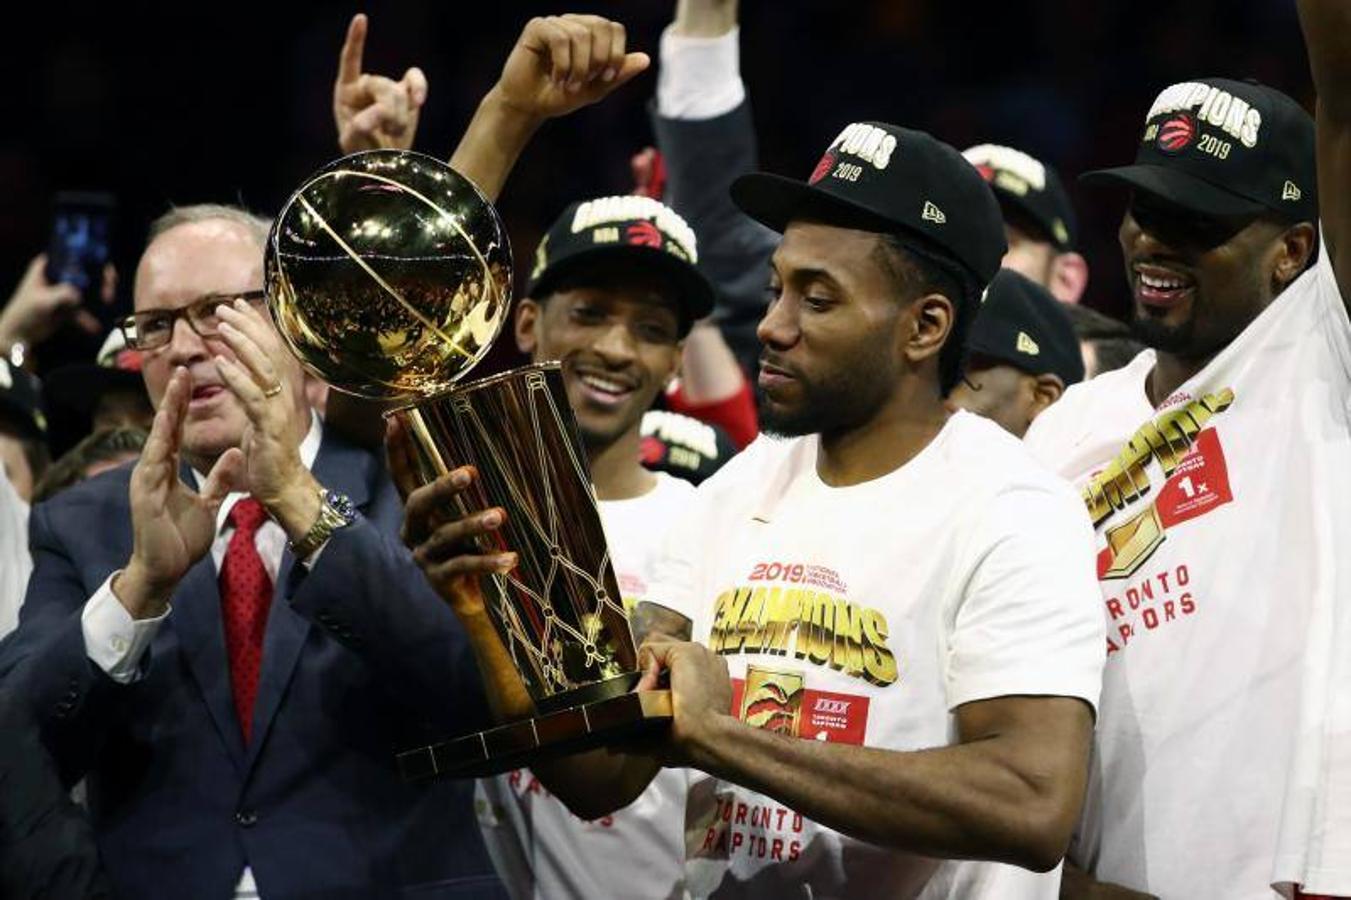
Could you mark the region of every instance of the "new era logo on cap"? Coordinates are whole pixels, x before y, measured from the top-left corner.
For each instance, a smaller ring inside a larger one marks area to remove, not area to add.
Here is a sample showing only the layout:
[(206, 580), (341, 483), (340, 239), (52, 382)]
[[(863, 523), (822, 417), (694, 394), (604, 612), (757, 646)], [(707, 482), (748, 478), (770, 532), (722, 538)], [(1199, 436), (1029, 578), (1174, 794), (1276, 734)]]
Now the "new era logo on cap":
[(1298, 186), (1288, 179), (1283, 186), (1282, 195), (1282, 200), (1297, 201), (1302, 198), (1302, 193)]
[(941, 225), (946, 223), (947, 219), (946, 215), (932, 202), (926, 201), (922, 210), (921, 218)]
[(1020, 331), (1018, 334), (1015, 347), (1017, 351), (1030, 355), (1038, 355), (1040, 352), (1040, 348), (1036, 341), (1029, 336), (1026, 332)]

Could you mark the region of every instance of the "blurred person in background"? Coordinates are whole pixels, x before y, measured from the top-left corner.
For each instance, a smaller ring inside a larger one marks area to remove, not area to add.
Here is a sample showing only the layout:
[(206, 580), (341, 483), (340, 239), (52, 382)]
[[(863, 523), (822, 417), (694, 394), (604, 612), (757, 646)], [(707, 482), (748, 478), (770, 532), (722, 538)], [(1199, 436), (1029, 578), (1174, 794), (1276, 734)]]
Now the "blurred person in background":
[(1006, 267), (992, 279), (967, 337), (967, 355), (963, 379), (954, 387), (947, 400), (951, 409), (961, 408), (991, 419), (1021, 439), (1035, 418), (1060, 398), (1067, 387), (1084, 379), (1084, 369), (1079, 344), (1064, 305), (1039, 284)]
[(148, 436), (148, 431), (137, 428), (116, 427), (95, 431), (52, 463), (35, 488), (32, 502), (37, 503), (50, 499), (61, 491), (87, 479), (134, 460), (138, 457)]
[(1019, 150), (997, 144), (983, 144), (966, 149), (964, 155), (991, 186), (1004, 216), (1008, 250), (1002, 262), (1003, 267), (1018, 272), (1046, 289), (1061, 303), (1079, 304), (1089, 281), (1088, 263), (1075, 249), (1077, 234), (1076, 217), (1063, 182), (1054, 168)]
[(0, 639), (9, 634), (17, 626), (19, 609), (22, 603), (32, 565), (28, 548), (27, 529), (29, 506), (15, 490), (8, 477), (0, 472)]
[[(68, 323), (87, 334), (96, 335), (103, 329), (96, 315), (81, 306), (82, 298), (79, 290), (70, 284), (49, 282), (46, 275), (47, 256), (40, 254), (30, 261), (18, 285), (0, 312), (0, 354), (17, 366), (31, 366), (35, 347), (53, 336)], [(115, 300), (117, 279), (115, 268), (110, 264), (104, 267), (99, 295), (101, 302), (109, 306)]]
[(0, 468), (23, 501), (31, 501), (35, 484), (43, 476), (50, 461), (47, 439), (47, 422), (42, 403), (42, 385), (37, 378), (0, 357)]
[(148, 431), (155, 414), (141, 374), (142, 352), (128, 346), (122, 330), (114, 327), (105, 338), (92, 362), (67, 364), (51, 370), (43, 379), (43, 396), (52, 435), (51, 446), (53, 453), (64, 454), (76, 443), (94, 432), (117, 428), (130, 428)]
[(1066, 304), (1065, 309), (1078, 337), (1085, 370), (1085, 379), (1090, 379), (1101, 373), (1118, 369), (1126, 365), (1146, 348), (1134, 336), (1129, 325), (1082, 304)]

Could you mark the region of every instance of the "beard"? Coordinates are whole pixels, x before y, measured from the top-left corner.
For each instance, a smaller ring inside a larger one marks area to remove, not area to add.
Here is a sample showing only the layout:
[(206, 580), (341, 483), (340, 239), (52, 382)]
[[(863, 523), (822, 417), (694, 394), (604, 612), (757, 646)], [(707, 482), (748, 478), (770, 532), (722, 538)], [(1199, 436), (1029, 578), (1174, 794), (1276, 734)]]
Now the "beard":
[(1195, 342), (1195, 320), (1192, 316), (1180, 325), (1174, 326), (1148, 315), (1137, 312), (1131, 323), (1131, 335), (1141, 343), (1157, 351), (1179, 356), (1187, 356), (1193, 351)]
[[(896, 373), (881, 366), (852, 363), (809, 381), (796, 372), (800, 396), (793, 405), (775, 403), (765, 392), (757, 389), (760, 430), (774, 437), (795, 437), (812, 434), (832, 435), (849, 431), (859, 427), (871, 420), (895, 389)], [(860, 354), (856, 359), (881, 359), (886, 357)]]

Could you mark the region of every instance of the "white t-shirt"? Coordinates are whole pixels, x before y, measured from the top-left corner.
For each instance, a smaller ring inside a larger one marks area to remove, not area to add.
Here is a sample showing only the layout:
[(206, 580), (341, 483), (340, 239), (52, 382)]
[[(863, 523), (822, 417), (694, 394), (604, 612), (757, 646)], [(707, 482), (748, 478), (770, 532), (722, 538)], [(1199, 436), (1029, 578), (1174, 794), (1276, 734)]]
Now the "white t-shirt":
[[(644, 793), (626, 808), (596, 821), (581, 820), (547, 792), (527, 768), (477, 782), (476, 803), (481, 829), (499, 873), (515, 900), (555, 900), (559, 898), (613, 898), (617, 900), (662, 900), (686, 897), (683, 885), (684, 807), (687, 780), (685, 770), (663, 769)], [(651, 560), (671, 524), (679, 518), (694, 496), (693, 485), (660, 472), (657, 486), (647, 494), (631, 500), (599, 502), (600, 511), (621, 592), (627, 607), (646, 597)]]
[[(758, 440), (702, 486), (688, 516), (671, 531), (648, 597), (692, 618), (695, 638), (725, 656), (734, 682), (733, 712), (750, 725), (810, 738), (902, 751), (950, 745), (955, 737), (954, 708), (967, 702), (1014, 694), (1074, 696), (1096, 705), (1102, 662), (1103, 624), (1096, 608), (1090, 531), (1070, 487), (1032, 462), (1020, 443), (988, 420), (957, 412), (933, 441), (907, 464), (875, 480), (849, 487), (828, 487), (816, 474), (818, 439)], [(686, 816), (687, 886), (696, 897), (917, 897), (940, 865), (939, 861), (856, 841), (813, 823), (777, 801), (707, 775), (692, 773)]]
[[(1272, 882), (1301, 881), (1309, 892), (1351, 894), (1351, 656), (1346, 643), (1351, 611), (1351, 331), (1325, 251), (1319, 263), (1296, 281), (1215, 359), (1155, 409), (1144, 392), (1155, 354), (1147, 350), (1126, 367), (1075, 387), (1035, 421), (1027, 437), (1028, 449), (1079, 486), (1094, 522), (1109, 641), (1097, 749), (1080, 837), (1071, 855), (1103, 880), (1170, 897), (1270, 898)], [(1341, 685), (1340, 711), (1327, 701), (1329, 686)], [(1332, 644), (1339, 614), (1344, 642)]]
[(0, 639), (17, 627), (19, 609), (22, 604), (32, 566), (28, 548), (27, 524), (28, 506), (19, 496), (3, 471), (0, 471)]

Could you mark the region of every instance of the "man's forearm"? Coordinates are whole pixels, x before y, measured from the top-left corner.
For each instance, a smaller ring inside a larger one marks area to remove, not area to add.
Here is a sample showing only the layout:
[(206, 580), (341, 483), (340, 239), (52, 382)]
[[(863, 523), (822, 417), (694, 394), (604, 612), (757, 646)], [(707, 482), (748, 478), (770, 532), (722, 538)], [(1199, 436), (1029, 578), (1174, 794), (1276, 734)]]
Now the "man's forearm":
[(1318, 95), (1319, 113), (1342, 121), (1351, 120), (1351, 91), (1346, 88), (1351, 79), (1351, 6), (1341, 0), (1299, 0), (1299, 12), (1309, 55), (1312, 75)]
[(729, 716), (721, 716), (696, 751), (695, 766), (721, 778), (772, 797), (818, 823), (864, 841), (936, 857), (998, 860), (1040, 871), (1051, 870), (1063, 855), (1073, 822), (1046, 793), (1006, 761), (1008, 750), (995, 738), (939, 748), (905, 752), (805, 740), (753, 728)]
[(490, 202), (496, 201), (514, 165), (542, 122), (538, 117), (521, 112), (504, 101), (495, 88), (483, 98), (449, 162), (451, 167), (474, 183)]

